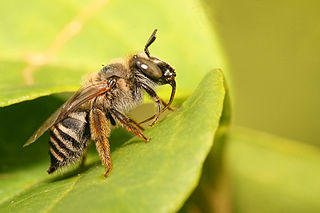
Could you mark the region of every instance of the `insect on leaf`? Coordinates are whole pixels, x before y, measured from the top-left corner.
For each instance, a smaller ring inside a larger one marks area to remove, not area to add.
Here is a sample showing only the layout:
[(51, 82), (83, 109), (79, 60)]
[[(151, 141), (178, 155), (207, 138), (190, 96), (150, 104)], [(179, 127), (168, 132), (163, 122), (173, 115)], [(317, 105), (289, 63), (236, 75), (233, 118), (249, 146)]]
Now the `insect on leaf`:
[[(100, 164), (97, 154), (88, 163), (84, 170), (79, 170), (60, 176), (48, 177), (45, 170), (49, 163), (46, 146), (39, 147), (42, 143), (33, 144), (37, 150), (27, 148), (21, 155), (21, 159), (29, 152), (33, 153), (32, 158), (38, 158), (36, 162), (25, 161), (24, 166), (13, 166), (21, 162), (14, 160), (10, 161), (11, 167), (6, 176), (2, 176), (0, 185), (3, 193), (0, 194), (0, 212), (20, 212), (28, 209), (33, 212), (57, 212), (66, 211), (89, 212), (173, 212), (178, 210), (197, 184), (201, 171), (202, 165), (213, 143), (213, 138), (218, 127), (223, 107), (225, 92), (221, 71), (210, 71), (205, 77), (194, 93), (188, 98), (178, 110), (172, 113), (152, 128), (146, 129), (145, 134), (152, 139), (148, 144), (136, 136), (111, 152), (114, 168), (108, 179), (103, 177), (104, 168)], [(14, 140), (19, 140), (20, 136), (10, 136), (12, 142), (9, 146), (17, 145)], [(16, 149), (12, 148), (10, 152), (4, 155), (15, 156)], [(116, 145), (120, 141), (111, 138), (111, 145)], [(1, 145), (1, 152), (3, 147), (9, 147), (7, 143)], [(0, 168), (4, 167), (4, 162), (0, 162)], [(29, 121), (22, 119), (22, 125)], [(27, 108), (27, 103), (20, 106)], [(5, 137), (0, 141), (6, 141)], [(34, 154), (39, 152), (41, 156)], [(8, 110), (6, 114), (12, 111)]]

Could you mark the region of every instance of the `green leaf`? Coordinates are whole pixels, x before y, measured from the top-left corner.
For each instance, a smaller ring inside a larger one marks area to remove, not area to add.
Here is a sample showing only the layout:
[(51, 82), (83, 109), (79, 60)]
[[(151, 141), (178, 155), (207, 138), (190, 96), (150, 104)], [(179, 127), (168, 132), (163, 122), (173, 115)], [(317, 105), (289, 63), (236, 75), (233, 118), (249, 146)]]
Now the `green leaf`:
[[(103, 177), (104, 169), (100, 164), (97, 154), (91, 156), (87, 165), (83, 170), (72, 170), (61, 176), (57, 175), (49, 178), (45, 171), (48, 163), (46, 142), (48, 138), (44, 136), (36, 143), (21, 152), (23, 140), (35, 125), (39, 125), (38, 121), (43, 119), (39, 112), (43, 110), (45, 114), (54, 107), (51, 103), (59, 104), (54, 97), (42, 98), (36, 101), (27, 102), (7, 107), (1, 112), (1, 116), (8, 120), (8, 124), (1, 124), (0, 154), (4, 160), (0, 162), (1, 173), (0, 178), (0, 212), (131, 212), (171, 212), (176, 211), (180, 208), (197, 184), (203, 163), (213, 143), (214, 135), (219, 125), (219, 121), (222, 113), (225, 93), (223, 76), (220, 71), (211, 71), (203, 80), (191, 97), (177, 110), (158, 123), (155, 127), (145, 130), (146, 135), (151, 138), (151, 143), (145, 143), (136, 137), (122, 144), (129, 136), (123, 131), (113, 131), (111, 139), (113, 170), (108, 178)], [(4, 128), (15, 128), (23, 128), (20, 134), (11, 134)], [(19, 122), (9, 119), (12, 115), (21, 115)], [(35, 108), (31, 114), (25, 113), (31, 107)], [(30, 117), (35, 116), (34, 122)]]
[[(210, 26), (198, 1), (192, 0), (163, 1), (141, 0), (137, 1), (113, 0), (74, 1), (74, 0), (46, 2), (39, 0), (34, 0), (31, 4), (21, 0), (17, 1), (0, 1), (0, 10), (1, 27), (0, 36), (0, 107), (58, 92), (73, 91), (79, 88), (82, 76), (86, 73), (99, 70), (102, 64), (107, 65), (111, 59), (123, 57), (138, 50), (142, 51), (146, 41), (154, 29), (158, 28), (158, 39), (150, 48), (151, 54), (168, 62), (176, 68), (178, 89), (177, 97), (187, 97), (194, 89), (206, 72), (214, 68), (224, 68), (225, 63), (214, 34), (210, 30)], [(166, 90), (160, 93), (165, 94)]]
[(320, 151), (318, 148), (298, 142), (274, 136), (256, 131), (240, 128), (236, 128), (232, 132), (229, 142), (227, 152), (227, 160), (229, 163), (230, 176), (233, 195), (233, 208), (238, 212), (253, 213), (258, 212), (262, 213), (266, 212), (289, 212), (293, 213), (297, 212), (320, 212), (320, 205), (319, 201), (320, 197), (320, 172), (319, 168), (320, 162)]
[[(230, 204), (229, 187), (228, 189), (229, 184), (228, 179), (226, 176), (225, 159), (225, 151), (228, 140), (230, 126), (231, 116), (231, 109), (229, 93), (227, 88), (224, 101), (224, 106), (221, 118), (220, 117), (219, 129), (215, 133), (214, 141), (214, 145), (210, 151), (203, 165), (201, 177), (199, 181), (198, 185), (191, 195), (187, 200), (179, 211), (179, 213), (200, 212), (231, 212), (232, 208)], [(227, 87), (225, 84), (225, 89)]]

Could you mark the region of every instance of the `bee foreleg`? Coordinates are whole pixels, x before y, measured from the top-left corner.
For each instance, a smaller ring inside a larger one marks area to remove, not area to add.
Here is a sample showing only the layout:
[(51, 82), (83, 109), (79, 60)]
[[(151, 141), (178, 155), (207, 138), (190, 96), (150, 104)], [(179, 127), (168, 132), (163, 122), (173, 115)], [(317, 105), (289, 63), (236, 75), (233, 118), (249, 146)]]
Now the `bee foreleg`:
[(139, 124), (134, 121), (128, 117), (117, 110), (115, 109), (109, 109), (110, 113), (124, 126), (126, 127), (128, 131), (132, 131), (133, 133), (139, 137), (143, 138), (146, 142), (149, 142), (151, 140), (148, 138), (143, 134), (142, 129)]
[(107, 177), (107, 176), (110, 172), (112, 168), (112, 163), (110, 153), (110, 146), (108, 138), (110, 135), (110, 126), (105, 114), (99, 109), (95, 108), (93, 108), (90, 112), (89, 116), (90, 122), (91, 137), (96, 143), (96, 147), (100, 157), (103, 165), (105, 166), (107, 170), (104, 176)]
[(157, 94), (152, 88), (145, 84), (141, 83), (142, 88), (147, 92), (150, 97), (154, 100), (157, 106), (157, 114), (139, 123), (141, 124), (149, 121), (153, 119), (155, 120), (150, 125), (150, 126), (154, 126), (157, 121), (158, 121), (161, 111), (161, 101)]
[[(160, 98), (160, 101), (162, 105), (166, 106), (167, 104), (164, 100)], [(176, 109), (177, 108), (173, 108), (169, 106), (167, 109), (171, 111), (175, 111)]]

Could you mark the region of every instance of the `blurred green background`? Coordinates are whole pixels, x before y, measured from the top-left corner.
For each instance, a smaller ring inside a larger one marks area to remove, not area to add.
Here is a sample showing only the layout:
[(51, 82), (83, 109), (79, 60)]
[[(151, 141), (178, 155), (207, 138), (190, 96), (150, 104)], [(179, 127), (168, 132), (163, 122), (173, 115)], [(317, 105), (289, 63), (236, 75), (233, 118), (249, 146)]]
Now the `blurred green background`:
[(320, 120), (320, 15), (320, 2), (315, 0), (297, 1), (285, 0), (281, 1), (271, 0), (245, 0), (241, 1), (229, 0), (203, 0), (203, 4), (207, 11), (211, 22), (215, 28), (227, 57), (232, 78), (233, 94), (233, 118), (234, 124), (253, 128), (320, 146), (319, 136)]

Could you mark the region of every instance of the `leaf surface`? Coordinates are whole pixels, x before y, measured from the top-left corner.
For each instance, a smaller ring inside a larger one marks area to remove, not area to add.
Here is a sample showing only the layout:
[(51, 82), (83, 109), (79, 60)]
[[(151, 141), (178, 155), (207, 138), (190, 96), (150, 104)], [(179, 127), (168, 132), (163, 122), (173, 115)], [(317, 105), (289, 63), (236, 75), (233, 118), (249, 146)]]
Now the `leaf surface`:
[[(107, 178), (103, 177), (104, 169), (100, 164), (97, 154), (90, 157), (86, 167), (81, 170), (76, 169), (69, 171), (63, 175), (59, 175), (48, 177), (45, 171), (49, 161), (46, 155), (48, 149), (46, 145), (48, 137), (44, 136), (35, 144), (22, 151), (23, 136), (29, 134), (33, 126), (39, 125), (38, 121), (42, 119), (40, 115), (36, 116), (36, 109), (50, 111), (52, 102), (58, 104), (52, 97), (42, 98), (36, 101), (23, 103), (10, 107), (6, 107), (1, 116), (7, 118), (14, 114), (20, 112), (22, 118), (19, 123), (10, 121), (2, 127), (0, 155), (4, 158), (0, 165), (1, 173), (0, 180), (0, 212), (89, 212), (174, 212), (180, 208), (197, 184), (201, 171), (202, 165), (213, 143), (214, 134), (218, 127), (223, 108), (225, 92), (222, 73), (218, 70), (208, 73), (193, 94), (185, 101), (181, 107), (161, 121), (154, 127), (145, 131), (146, 135), (151, 138), (151, 143), (146, 143), (135, 137), (125, 143), (129, 135), (124, 131), (114, 131), (111, 138), (113, 169), (111, 175)], [(25, 129), (18, 135), (11, 135), (2, 129), (13, 127), (19, 128), (20, 124)], [(31, 115), (22, 115), (27, 108), (36, 108)], [(31, 116), (35, 116), (35, 123), (32, 122)]]

